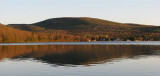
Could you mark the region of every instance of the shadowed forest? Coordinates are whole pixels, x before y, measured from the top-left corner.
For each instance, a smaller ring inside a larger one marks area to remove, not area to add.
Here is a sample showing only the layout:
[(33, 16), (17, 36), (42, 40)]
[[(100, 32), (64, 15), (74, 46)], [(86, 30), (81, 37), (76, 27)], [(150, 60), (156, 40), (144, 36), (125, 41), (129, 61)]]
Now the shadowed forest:
[(113, 41), (118, 38), (120, 42), (121, 41), (128, 41), (126, 40), (133, 41), (160, 41), (160, 26), (146, 25), (124, 23), (120, 23), (104, 20), (93, 18), (82, 17), (78, 18), (67, 17), (65, 18), (55, 18), (49, 19), (35, 23), (31, 24), (12, 24), (6, 25), (0, 24), (0, 43), (4, 43), (21, 42), (71, 42), (90, 41)]

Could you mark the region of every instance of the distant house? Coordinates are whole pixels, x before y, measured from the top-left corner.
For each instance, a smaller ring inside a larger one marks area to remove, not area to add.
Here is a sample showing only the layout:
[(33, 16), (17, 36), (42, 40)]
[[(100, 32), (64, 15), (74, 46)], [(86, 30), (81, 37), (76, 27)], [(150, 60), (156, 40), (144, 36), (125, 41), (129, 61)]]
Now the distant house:
[(96, 39), (95, 39), (91, 41), (96, 41)]
[(105, 37), (104, 39), (103, 37), (102, 41), (106, 41)]
[(91, 40), (91, 38), (88, 38), (89, 43)]
[(118, 38), (116, 39), (113, 40), (115, 41), (122, 41)]
[(96, 38), (88, 38), (87, 40), (90, 42), (91, 41), (97, 41)]
[(92, 36), (91, 41), (96, 41), (96, 38), (93, 38)]
[(129, 39), (127, 39), (127, 41), (132, 41)]

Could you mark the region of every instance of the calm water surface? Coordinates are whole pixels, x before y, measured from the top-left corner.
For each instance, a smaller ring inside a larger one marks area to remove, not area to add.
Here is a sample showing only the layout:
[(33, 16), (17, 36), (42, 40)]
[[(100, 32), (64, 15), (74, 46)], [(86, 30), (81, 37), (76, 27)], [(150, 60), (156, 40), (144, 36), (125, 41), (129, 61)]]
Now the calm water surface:
[[(118, 42), (110, 44), (107, 44), (103, 42), (98, 42), (98, 44), (94, 44), (97, 42), (93, 42), (85, 44), (79, 43), (70, 44), (64, 43), (60, 45), (60, 43), (47, 43), (39, 43), (41, 44), (36, 43), (32, 43), (31, 45), (23, 43), (13, 44), (1, 44), (0, 47), (0, 76), (160, 76), (160, 47), (159, 42), (144, 42), (136, 44), (132, 42), (129, 45), (128, 41), (127, 44), (124, 42)], [(115, 44), (118, 43), (117, 45)], [(24, 45), (19, 45), (22, 44)]]

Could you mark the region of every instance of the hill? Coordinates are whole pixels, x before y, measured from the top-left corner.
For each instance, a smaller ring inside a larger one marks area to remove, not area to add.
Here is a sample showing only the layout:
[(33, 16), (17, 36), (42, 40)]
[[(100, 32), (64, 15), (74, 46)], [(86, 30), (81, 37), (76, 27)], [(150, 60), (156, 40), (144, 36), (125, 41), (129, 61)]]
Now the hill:
[[(127, 24), (114, 22), (100, 19), (93, 18), (81, 17), (78, 18), (74, 17), (76, 18), (71, 17), (67, 17), (65, 18), (55, 18), (49, 19), (39, 22), (31, 24), (10, 24), (9, 23), (10, 27), (15, 28), (22, 30), (33, 31), (42, 31), (53, 30), (57, 30), (74, 31), (80, 31), (78, 30), (83, 31), (81, 30), (85, 31), (89, 31), (91, 34), (91, 31), (99, 31), (114, 32), (119, 31), (123, 32), (121, 31), (136, 32), (134, 31), (139, 32), (137, 31), (142, 32), (148, 32), (148, 29), (151, 31), (154, 32), (152, 31), (157, 32), (155, 31), (154, 30), (158, 28), (159, 30), (159, 27), (150, 25), (131, 24)], [(151, 29), (148, 28), (153, 28)], [(147, 30), (144, 30), (145, 29)]]
[(118, 23), (104, 20), (93, 18), (82, 17), (78, 18), (71, 18), (67, 17), (69, 18), (54, 18), (50, 19), (35, 23), (32, 25), (43, 27), (47, 29), (54, 29), (69, 30), (85, 30), (100, 29), (109, 28), (118, 27), (116, 28), (121, 27), (128, 27), (129, 25)]
[(32, 25), (22, 24), (18, 25), (20, 24), (16, 24), (12, 25), (8, 25), (12, 28), (15, 28), (20, 30), (31, 31), (42, 31), (46, 29), (44, 28)]
[(90, 38), (94, 37), (98, 38), (101, 37), (111, 39), (120, 38), (124, 40), (128, 39), (135, 40), (160, 40), (160, 27), (158, 26), (134, 24), (130, 24), (120, 23), (104, 20), (95, 18), (79, 17), (66, 17), (62, 18), (55, 18), (49, 19), (35, 23), (31, 24), (10, 24), (9, 27), (15, 28), (17, 29), (30, 31), (47, 33), (62, 34), (72, 35), (84, 37)]

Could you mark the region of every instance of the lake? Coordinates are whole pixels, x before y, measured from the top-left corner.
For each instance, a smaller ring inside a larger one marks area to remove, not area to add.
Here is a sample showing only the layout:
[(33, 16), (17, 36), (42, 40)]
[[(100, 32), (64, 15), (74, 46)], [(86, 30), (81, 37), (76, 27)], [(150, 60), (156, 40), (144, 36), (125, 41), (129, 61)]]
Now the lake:
[(116, 41), (118, 42), (71, 42), (39, 43), (1, 43), (0, 46), (0, 76), (160, 76), (160, 42), (158, 41), (154, 41), (126, 42), (120, 42)]

